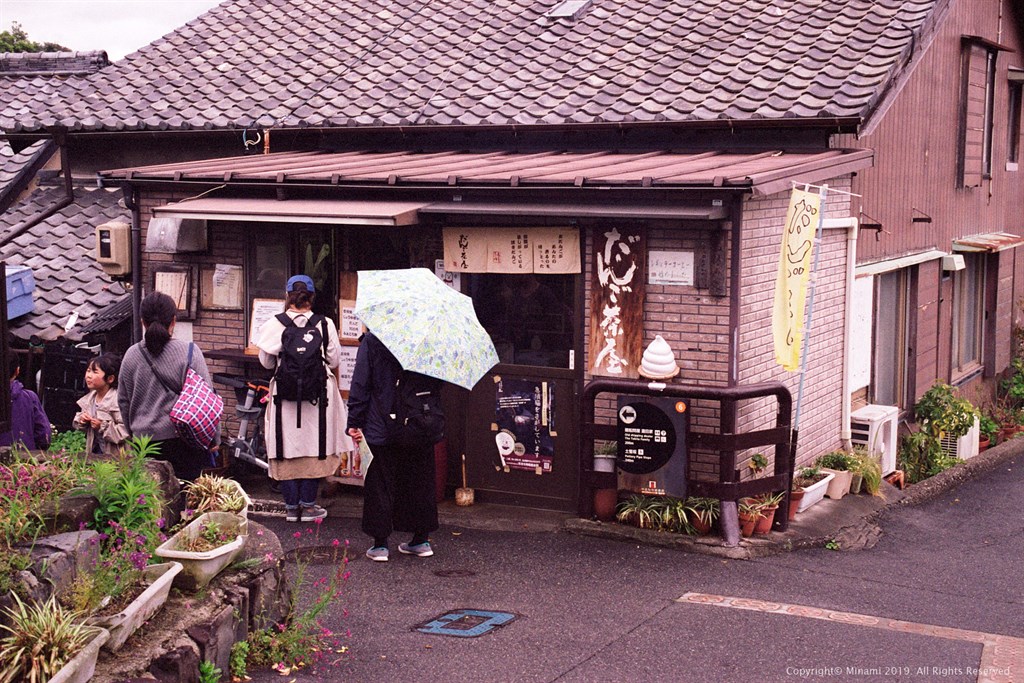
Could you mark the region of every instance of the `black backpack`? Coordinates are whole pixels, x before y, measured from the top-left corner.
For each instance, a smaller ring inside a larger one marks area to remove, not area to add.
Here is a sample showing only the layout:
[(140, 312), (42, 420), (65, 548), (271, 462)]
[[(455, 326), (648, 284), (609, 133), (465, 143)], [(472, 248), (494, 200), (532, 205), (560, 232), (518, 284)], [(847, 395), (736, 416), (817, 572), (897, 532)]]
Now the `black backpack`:
[(328, 341), (325, 320), (320, 314), (312, 314), (304, 327), (297, 326), (292, 318), (282, 312), (275, 317), (284, 327), (282, 334), (282, 348), (278, 356), (278, 364), (274, 376), (277, 429), (277, 458), (283, 458), (283, 441), (280, 404), (283, 399), (296, 402), (296, 428), (302, 428), (302, 403), (308, 402), (319, 407), (320, 419), (320, 459), (326, 459), (325, 449), (327, 394), (327, 373), (326, 358)]
[(435, 444), (444, 438), (445, 420), (440, 393), (442, 381), (425, 375), (409, 371), (402, 371), (396, 382), (394, 411), (389, 417), (392, 423), (388, 426), (390, 441)]

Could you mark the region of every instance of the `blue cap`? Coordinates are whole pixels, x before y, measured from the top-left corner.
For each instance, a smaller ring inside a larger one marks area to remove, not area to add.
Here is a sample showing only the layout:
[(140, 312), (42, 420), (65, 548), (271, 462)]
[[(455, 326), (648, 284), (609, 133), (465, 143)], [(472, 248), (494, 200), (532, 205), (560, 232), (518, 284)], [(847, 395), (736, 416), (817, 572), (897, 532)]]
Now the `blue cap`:
[(303, 283), (305, 286), (307, 291), (311, 293), (315, 293), (314, 285), (312, 280), (308, 275), (299, 274), (291, 277), (287, 280), (286, 287), (286, 292), (292, 292), (294, 289), (294, 285), (298, 283)]

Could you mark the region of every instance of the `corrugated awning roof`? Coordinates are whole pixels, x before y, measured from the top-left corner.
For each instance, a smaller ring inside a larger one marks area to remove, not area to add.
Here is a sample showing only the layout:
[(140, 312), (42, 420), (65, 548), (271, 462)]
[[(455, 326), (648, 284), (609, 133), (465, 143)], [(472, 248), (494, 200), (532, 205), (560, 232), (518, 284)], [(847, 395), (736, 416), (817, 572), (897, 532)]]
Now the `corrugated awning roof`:
[(590, 152), (409, 152), (289, 152), (258, 156), (235, 157), (105, 171), (100, 175), (106, 179), (136, 182), (176, 182), (293, 184), (358, 187), (598, 187), (684, 189), (734, 189), (769, 195), (789, 188), (792, 183), (816, 183), (871, 167), (873, 151), (833, 149), (815, 153), (791, 153), (775, 151), (756, 153), (728, 153), (720, 150), (697, 153), (652, 152), (640, 153)]
[(998, 232), (975, 235), (954, 240), (952, 250), (960, 252), (996, 252), (1024, 245), (1024, 237), (1004, 232)]
[(309, 222), (335, 224), (381, 226), (402, 226), (417, 224), (417, 212), (425, 203), (405, 202), (338, 200), (315, 200), (293, 199), (285, 201), (254, 198), (223, 198), (207, 197), (183, 201), (155, 208), (154, 213), (159, 216), (214, 220), (240, 220), (262, 222), (304, 223)]

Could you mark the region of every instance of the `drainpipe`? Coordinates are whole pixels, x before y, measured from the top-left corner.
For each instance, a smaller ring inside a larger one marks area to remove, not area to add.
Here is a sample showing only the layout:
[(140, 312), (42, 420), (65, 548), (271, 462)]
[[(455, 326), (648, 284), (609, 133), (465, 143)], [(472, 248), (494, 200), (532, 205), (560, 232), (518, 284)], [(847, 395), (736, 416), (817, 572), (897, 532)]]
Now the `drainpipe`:
[(131, 184), (124, 184), (122, 189), (125, 205), (131, 212), (131, 255), (132, 267), (131, 271), (132, 287), (132, 340), (134, 344), (140, 341), (142, 337), (140, 308), (142, 288), (142, 258), (141, 235), (141, 220), (138, 196), (138, 191)]
[(842, 406), (841, 429), (840, 436), (843, 448), (849, 451), (852, 447), (850, 424), (851, 404), (850, 388), (851, 360), (851, 306), (856, 264), (859, 223), (858, 218), (849, 217), (834, 219), (823, 219), (822, 224), (822, 229), (847, 229), (847, 263), (843, 344)]

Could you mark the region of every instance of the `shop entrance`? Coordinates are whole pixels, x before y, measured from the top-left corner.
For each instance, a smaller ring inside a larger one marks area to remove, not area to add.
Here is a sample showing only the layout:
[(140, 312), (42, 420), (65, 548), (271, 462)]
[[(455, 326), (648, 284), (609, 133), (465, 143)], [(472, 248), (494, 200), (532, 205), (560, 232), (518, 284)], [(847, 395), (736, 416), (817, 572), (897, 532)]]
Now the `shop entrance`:
[(466, 403), (464, 442), (467, 467), (467, 482), (480, 501), (571, 511), (575, 509), (578, 484), (577, 387), (582, 375), (578, 368), (580, 337), (578, 319), (581, 281), (578, 275), (463, 274), (459, 275), (461, 290), (473, 299), (477, 314), (494, 341), (501, 362), (475, 386)]

